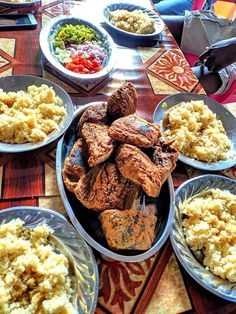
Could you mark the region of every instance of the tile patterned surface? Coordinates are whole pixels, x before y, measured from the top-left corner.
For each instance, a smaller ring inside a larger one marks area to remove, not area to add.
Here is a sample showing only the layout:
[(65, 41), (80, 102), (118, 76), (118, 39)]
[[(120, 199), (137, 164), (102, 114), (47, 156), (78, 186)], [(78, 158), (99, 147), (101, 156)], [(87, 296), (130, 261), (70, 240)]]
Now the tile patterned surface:
[[(0, 32), (0, 76), (15, 74), (26, 74), (41, 75), (57, 83), (69, 92), (76, 107), (95, 100), (106, 100), (108, 95), (125, 81), (132, 81), (138, 90), (139, 100), (137, 111), (142, 117), (151, 120), (154, 109), (158, 102), (167, 95), (178, 92), (191, 91), (198, 93), (205, 93), (196, 79), (167, 28), (159, 47), (153, 47), (127, 48), (117, 45), (117, 61), (113, 72), (108, 80), (94, 85), (79, 85), (53, 73), (49, 67), (43, 71), (40, 60), (38, 38), (41, 26), (48, 20), (59, 14), (77, 13), (88, 18), (89, 7), (84, 8), (88, 1), (56, 0), (43, 0), (43, 5), (36, 16), (39, 26), (35, 31), (22, 32), (13, 33), (9, 32)], [(103, 314), (131, 313), (136, 314), (146, 313), (150, 314), (163, 313), (182, 313), (188, 311), (192, 313), (236, 313), (236, 306), (229, 302), (223, 301), (210, 294), (207, 295), (207, 303), (204, 298), (205, 292), (195, 283), (191, 279), (177, 263), (168, 240), (161, 251), (151, 258), (143, 262), (137, 263), (123, 263), (110, 260), (96, 253), (100, 272), (100, 292), (96, 313)], [(29, 205), (40, 206), (53, 209), (65, 215), (65, 210), (57, 188), (55, 166), (55, 154), (56, 142), (37, 152), (17, 155), (0, 154), (0, 209), (20, 205)], [(187, 169), (179, 163), (173, 174), (174, 187), (178, 187), (184, 181), (196, 174), (192, 169)], [(96, 4), (96, 21), (101, 14), (104, 4), (103, 0), (98, 0)], [(223, 173), (236, 179), (236, 170), (232, 169)], [(140, 5), (152, 7), (148, 0), (137, 0)], [(0, 11), (10, 12), (7, 7), (0, 7)]]

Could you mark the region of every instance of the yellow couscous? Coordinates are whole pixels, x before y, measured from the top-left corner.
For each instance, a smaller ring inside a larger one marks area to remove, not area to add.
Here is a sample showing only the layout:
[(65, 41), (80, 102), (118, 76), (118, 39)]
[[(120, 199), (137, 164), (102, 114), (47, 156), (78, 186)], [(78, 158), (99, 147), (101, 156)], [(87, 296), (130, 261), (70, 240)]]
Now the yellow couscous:
[(49, 134), (53, 131), (59, 131), (59, 125), (66, 113), (66, 111), (62, 104), (62, 100), (57, 96), (55, 94), (54, 89), (45, 85), (39, 87), (33, 86), (29, 86), (27, 92), (23, 91), (5, 93), (4, 91), (0, 89), (0, 141), (13, 144), (20, 144), (28, 142), (37, 142), (46, 140)]
[(232, 282), (236, 282), (236, 196), (226, 190), (214, 189), (209, 189), (211, 190), (199, 194), (181, 204), (180, 209), (183, 221), (183, 227), (187, 242), (197, 258), (203, 257), (203, 264), (214, 274), (224, 279), (227, 279)]
[(109, 14), (109, 20), (112, 24), (118, 28), (128, 32), (139, 34), (150, 34), (154, 32), (155, 31), (154, 20), (149, 17), (146, 13), (141, 10), (127, 11), (129, 10), (114, 10), (116, 11), (111, 11)]
[(174, 140), (173, 145), (185, 156), (203, 161), (210, 162), (227, 159), (231, 148), (231, 143), (226, 133), (221, 121), (217, 119), (215, 114), (204, 104), (204, 101), (192, 101), (190, 102), (184, 102), (177, 105), (168, 110), (163, 120), (163, 124), (167, 129), (164, 134), (166, 138)]
[(63, 254), (56, 252), (55, 248), (48, 241), (48, 237), (52, 230), (44, 224), (33, 229), (28, 229), (23, 227), (24, 222), (18, 218), (8, 223), (0, 225), (0, 314), (75, 314), (76, 312), (71, 302), (72, 292), (72, 281), (69, 275), (69, 264), (68, 260)]

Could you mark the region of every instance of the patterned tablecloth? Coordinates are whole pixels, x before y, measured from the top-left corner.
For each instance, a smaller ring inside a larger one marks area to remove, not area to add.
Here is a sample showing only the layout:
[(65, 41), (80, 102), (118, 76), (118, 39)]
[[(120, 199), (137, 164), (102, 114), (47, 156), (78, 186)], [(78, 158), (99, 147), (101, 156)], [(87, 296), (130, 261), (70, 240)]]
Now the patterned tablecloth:
[[(0, 76), (27, 74), (42, 76), (56, 82), (69, 92), (73, 100), (75, 108), (91, 101), (98, 100), (106, 100), (108, 95), (125, 81), (132, 81), (137, 88), (139, 97), (138, 112), (141, 116), (150, 120), (156, 106), (166, 95), (182, 92), (204, 93), (202, 88), (169, 31), (165, 29), (160, 44), (150, 47), (128, 48), (117, 44), (116, 61), (115, 69), (107, 80), (94, 84), (86, 84), (79, 86), (62, 78), (58, 79), (41, 57), (39, 46), (39, 35), (41, 27), (45, 22), (55, 16), (70, 13), (92, 19), (97, 22), (102, 20), (102, 8), (107, 1), (98, 0), (94, 1), (54, 0), (43, 0), (42, 5), (36, 16), (39, 25), (35, 31), (0, 32)], [(236, 313), (236, 304), (225, 301), (209, 293), (194, 282), (178, 263), (168, 240), (162, 249), (154, 256), (143, 262), (131, 263), (125, 263), (111, 260), (95, 252), (100, 271), (100, 290), (97, 309), (97, 313), (146, 313), (151, 314), (170, 313)], [(0, 209), (18, 205), (27, 205), (40, 206), (53, 209), (66, 215), (57, 187), (55, 171), (55, 153), (56, 143), (45, 148), (34, 152), (18, 154), (0, 154)], [(173, 175), (175, 188), (189, 178), (203, 173), (179, 163)], [(135, 3), (151, 8), (149, 0), (136, 0)], [(236, 178), (236, 168), (225, 171), (226, 175)], [(1, 7), (0, 13), (9, 12), (9, 8)], [(230, 109), (236, 108), (231, 105)]]

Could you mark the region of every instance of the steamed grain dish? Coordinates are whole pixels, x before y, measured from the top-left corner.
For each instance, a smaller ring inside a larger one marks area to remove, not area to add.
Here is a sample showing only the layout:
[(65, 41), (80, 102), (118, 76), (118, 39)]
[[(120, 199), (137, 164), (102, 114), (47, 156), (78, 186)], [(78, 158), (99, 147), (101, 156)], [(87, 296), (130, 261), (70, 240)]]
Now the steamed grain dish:
[(179, 152), (188, 157), (207, 162), (213, 162), (221, 160), (225, 160), (229, 158), (229, 152), (231, 148), (231, 143), (228, 137), (221, 121), (217, 119), (215, 114), (204, 104), (204, 101), (191, 101), (189, 102), (183, 102), (175, 106), (168, 110), (163, 120), (163, 124), (167, 129), (164, 134), (167, 139), (174, 140), (173, 145)]
[(109, 20), (112, 24), (118, 28), (131, 33), (140, 34), (151, 34), (155, 31), (154, 20), (149, 17), (146, 13), (141, 10), (127, 11), (129, 10), (114, 10), (116, 11), (111, 11), (109, 14)]
[(224, 279), (227, 279), (232, 282), (236, 282), (236, 196), (227, 190), (211, 189), (184, 201), (184, 203), (180, 205), (180, 210), (182, 217), (183, 228), (187, 243), (197, 258), (202, 260), (203, 265), (214, 274)]
[(12, 144), (20, 144), (29, 142), (34, 143), (47, 140), (48, 136), (52, 131), (59, 131), (60, 127), (58, 126), (66, 115), (66, 111), (63, 106), (62, 101), (55, 93), (52, 87), (46, 85), (42, 85), (39, 87), (34, 86), (29, 86), (27, 91), (9, 92), (7, 93), (0, 89), (0, 141)]
[(75, 314), (76, 312), (71, 302), (73, 293), (72, 286), (72, 280), (69, 274), (69, 263), (67, 258), (63, 254), (58, 252), (54, 246), (48, 241), (48, 237), (52, 230), (45, 224), (38, 226), (33, 229), (27, 229), (23, 227), (24, 221), (17, 219), (5, 224), (0, 225), (0, 291), (0, 314)]

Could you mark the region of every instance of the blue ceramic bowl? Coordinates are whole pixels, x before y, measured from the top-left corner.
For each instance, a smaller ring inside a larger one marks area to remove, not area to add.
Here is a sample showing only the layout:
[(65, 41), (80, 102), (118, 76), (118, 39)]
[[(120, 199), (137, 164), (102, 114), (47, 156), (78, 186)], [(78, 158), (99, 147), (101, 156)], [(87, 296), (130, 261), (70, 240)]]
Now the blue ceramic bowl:
[[(147, 40), (148, 39), (152, 40), (156, 38), (158, 39), (159, 38), (159, 34), (163, 31), (165, 26), (164, 23), (160, 17), (153, 11), (143, 7), (137, 5), (124, 3), (113, 3), (106, 6), (103, 11), (103, 16), (104, 14), (106, 24), (118, 35), (121, 35), (126, 37), (130, 39), (131, 40), (138, 40), (143, 39)], [(118, 28), (111, 23), (109, 19), (109, 13), (118, 10), (125, 10), (129, 11), (140, 10), (147, 14), (149, 17), (155, 21), (155, 30), (153, 33), (149, 34), (137, 34), (129, 32), (123, 30)]]
[(236, 284), (227, 280), (224, 280), (210, 272), (201, 264), (198, 261), (189, 248), (185, 239), (182, 226), (182, 219), (179, 208), (180, 204), (189, 198), (210, 188), (225, 190), (229, 190), (232, 194), (236, 194), (236, 180), (217, 175), (203, 175), (187, 181), (180, 186), (176, 191), (175, 196), (175, 215), (171, 233), (171, 242), (174, 250), (181, 264), (193, 279), (210, 292), (218, 296), (231, 301), (236, 302)]
[[(112, 70), (114, 66), (114, 48), (115, 46), (113, 41), (109, 34), (101, 27), (97, 26), (90, 22), (80, 18), (69, 16), (65, 16), (61, 15), (48, 21), (44, 26), (41, 31), (39, 40), (41, 49), (45, 57), (52, 67), (57, 71), (64, 75), (73, 80), (79, 81), (83, 81), (100, 80), (104, 78), (109, 75)], [(95, 30), (99, 37), (103, 42), (103, 47), (106, 49), (108, 57), (106, 61), (105, 65), (102, 70), (96, 73), (92, 74), (84, 74), (76, 73), (65, 68), (57, 59), (55, 55), (54, 49), (53, 40), (57, 33), (60, 27), (67, 24), (71, 24), (73, 25), (82, 24), (87, 25)]]

